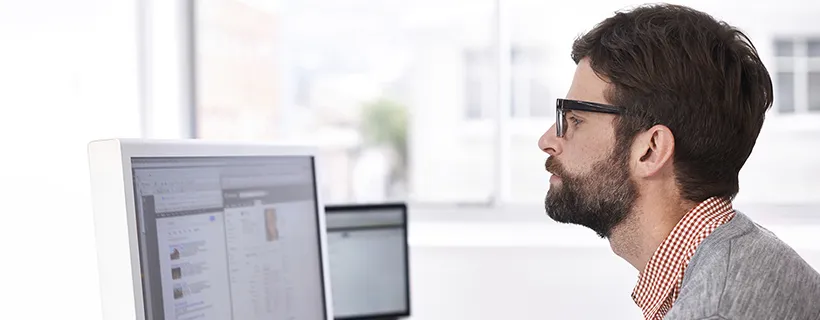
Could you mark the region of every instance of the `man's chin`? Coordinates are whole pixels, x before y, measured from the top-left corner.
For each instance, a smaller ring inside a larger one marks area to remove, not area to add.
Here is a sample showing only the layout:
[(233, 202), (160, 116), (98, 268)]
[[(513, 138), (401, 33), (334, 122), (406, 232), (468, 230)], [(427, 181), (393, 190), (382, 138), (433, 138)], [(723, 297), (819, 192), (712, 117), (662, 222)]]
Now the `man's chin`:
[(556, 210), (552, 210), (548, 208), (545, 209), (545, 210), (548, 217), (554, 221), (559, 223), (566, 224), (578, 224), (572, 219), (571, 219), (567, 212), (563, 212)]
[(611, 228), (600, 224), (601, 221), (598, 219), (604, 218), (586, 211), (575, 208), (570, 208), (567, 203), (550, 203), (550, 198), (553, 194), (549, 194), (545, 200), (545, 211), (548, 217), (557, 223), (580, 226), (592, 230), (601, 238), (608, 238), (609, 234)]
[(553, 220), (560, 223), (573, 223), (571, 217), (571, 212), (564, 206), (556, 204), (554, 199), (558, 196), (558, 191), (555, 187), (551, 187), (547, 194), (545, 198), (545, 211), (548, 216)]

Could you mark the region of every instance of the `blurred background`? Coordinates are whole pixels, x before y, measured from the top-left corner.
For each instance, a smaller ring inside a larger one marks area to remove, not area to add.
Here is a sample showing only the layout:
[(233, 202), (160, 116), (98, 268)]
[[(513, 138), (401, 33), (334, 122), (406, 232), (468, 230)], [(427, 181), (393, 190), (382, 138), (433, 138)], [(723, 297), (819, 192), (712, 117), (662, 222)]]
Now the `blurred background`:
[[(0, 0), (0, 197), (4, 214), (0, 226), (0, 295), (12, 297), (0, 304), (0, 319), (101, 318), (85, 144), (100, 138), (193, 138), (227, 140), (293, 141), (320, 145), (322, 191), (328, 203), (407, 201), (410, 205), (414, 319), (636, 319), (642, 316), (630, 297), (638, 272), (611, 252), (608, 243), (584, 228), (554, 224), (543, 212), (543, 198), (549, 184), (537, 138), (554, 123), (554, 99), (566, 95), (575, 66), (569, 55), (573, 39), (616, 11), (642, 3), (630, 1), (446, 0), (127, 0), (22, 1)], [(820, 2), (793, 0), (751, 2), (694, 0), (673, 2), (693, 6), (741, 28), (752, 39), (772, 75), (777, 93), (756, 147), (741, 174), (741, 190), (734, 206), (771, 230), (820, 270), (820, 23)]]

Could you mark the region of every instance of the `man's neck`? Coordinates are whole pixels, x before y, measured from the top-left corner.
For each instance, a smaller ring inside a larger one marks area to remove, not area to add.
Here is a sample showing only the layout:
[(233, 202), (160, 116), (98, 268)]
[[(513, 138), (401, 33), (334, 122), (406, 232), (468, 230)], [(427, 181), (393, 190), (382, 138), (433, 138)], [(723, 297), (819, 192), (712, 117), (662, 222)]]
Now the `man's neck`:
[(669, 197), (643, 197), (638, 200), (629, 216), (621, 223), (613, 229), (609, 238), (611, 248), (618, 255), (635, 267), (639, 272), (643, 272), (643, 270), (657, 249), (668, 236), (683, 216), (695, 206), (695, 204), (681, 201), (650, 201), (646, 199), (669, 199)]

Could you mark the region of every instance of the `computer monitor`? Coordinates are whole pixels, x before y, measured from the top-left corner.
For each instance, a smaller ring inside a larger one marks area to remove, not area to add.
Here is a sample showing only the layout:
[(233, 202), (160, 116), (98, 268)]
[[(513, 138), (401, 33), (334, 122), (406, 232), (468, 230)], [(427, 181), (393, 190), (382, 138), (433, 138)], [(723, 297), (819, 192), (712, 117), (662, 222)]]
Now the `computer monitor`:
[(334, 319), (356, 320), (367, 319), (395, 319), (410, 316), (410, 289), (407, 211), (406, 205), (401, 203), (346, 205), (326, 205), (328, 248), (332, 286)]
[(104, 319), (173, 320), (211, 319), (216, 320), (259, 320), (263, 319), (328, 320), (333, 318), (327, 259), (324, 212), (317, 188), (315, 150), (307, 147), (189, 141), (106, 140), (92, 142), (88, 146)]

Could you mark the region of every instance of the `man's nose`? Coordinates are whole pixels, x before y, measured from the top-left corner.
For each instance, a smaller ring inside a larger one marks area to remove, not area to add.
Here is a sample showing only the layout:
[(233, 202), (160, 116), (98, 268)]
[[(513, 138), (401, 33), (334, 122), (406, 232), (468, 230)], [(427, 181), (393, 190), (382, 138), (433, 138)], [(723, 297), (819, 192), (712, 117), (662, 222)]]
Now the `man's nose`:
[(557, 137), (554, 123), (540, 138), (538, 142), (539, 149), (547, 153), (551, 156), (555, 156), (561, 153), (561, 143), (559, 138)]

